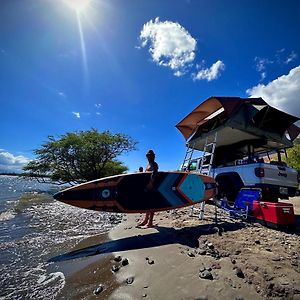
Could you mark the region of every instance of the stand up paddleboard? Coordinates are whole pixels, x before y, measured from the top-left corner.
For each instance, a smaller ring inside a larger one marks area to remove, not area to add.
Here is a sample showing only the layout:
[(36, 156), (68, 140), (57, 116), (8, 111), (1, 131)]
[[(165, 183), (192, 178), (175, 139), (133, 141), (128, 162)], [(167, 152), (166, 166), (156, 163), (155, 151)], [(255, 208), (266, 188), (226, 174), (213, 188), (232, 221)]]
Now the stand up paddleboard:
[(64, 190), (55, 194), (54, 198), (59, 201), (78, 207), (92, 210), (125, 213), (154, 212), (178, 208), (195, 204), (207, 200), (216, 195), (216, 183), (212, 177), (194, 173), (180, 172), (157, 172), (151, 180), (151, 172), (129, 174), (119, 175), (100, 179), (81, 184)]

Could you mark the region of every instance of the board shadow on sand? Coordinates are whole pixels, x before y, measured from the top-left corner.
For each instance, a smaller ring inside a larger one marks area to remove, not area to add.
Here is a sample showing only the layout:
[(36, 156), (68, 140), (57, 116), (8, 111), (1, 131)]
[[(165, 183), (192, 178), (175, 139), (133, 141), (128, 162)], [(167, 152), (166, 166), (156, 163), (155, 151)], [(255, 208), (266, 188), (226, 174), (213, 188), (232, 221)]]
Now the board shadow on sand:
[[(144, 235), (138, 235), (109, 241), (73, 251), (56, 256), (49, 259), (49, 262), (59, 262), (96, 255), (109, 253), (148, 248), (172, 244), (181, 244), (181, 245), (195, 248), (199, 246), (199, 238), (202, 235), (216, 234), (220, 230), (214, 225), (208, 224), (210, 225), (200, 225), (192, 227), (187, 227), (178, 229), (156, 226), (157, 232)], [(239, 230), (245, 227), (245, 224), (241, 223), (223, 223), (220, 225), (224, 231), (234, 231)]]

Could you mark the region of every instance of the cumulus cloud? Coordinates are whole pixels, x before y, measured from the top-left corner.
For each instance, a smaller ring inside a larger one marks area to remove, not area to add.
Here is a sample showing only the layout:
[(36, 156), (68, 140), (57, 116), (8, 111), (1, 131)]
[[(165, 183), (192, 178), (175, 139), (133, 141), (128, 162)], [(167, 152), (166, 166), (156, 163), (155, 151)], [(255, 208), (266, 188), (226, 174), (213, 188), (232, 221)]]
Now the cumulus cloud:
[(296, 116), (300, 117), (300, 102), (299, 98), (300, 92), (300, 66), (298, 66), (292, 69), (291, 69), (288, 75), (283, 75), (265, 85), (263, 84), (259, 84), (247, 90), (247, 94), (251, 97), (261, 97), (272, 106), (273, 106), (281, 110)]
[(225, 64), (220, 60), (216, 61), (211, 67), (207, 68), (203, 68), (199, 70), (196, 74), (193, 75), (193, 79), (196, 80), (204, 80), (211, 81), (216, 79), (220, 76), (221, 70), (222, 72), (225, 68)]
[(176, 22), (166, 21), (162, 22), (157, 17), (155, 20), (151, 20), (144, 25), (140, 35), (141, 47), (145, 47), (149, 44), (149, 51), (152, 57), (153, 61), (159, 65), (165, 66), (171, 68), (176, 76), (181, 76), (186, 73), (186, 70), (195, 59), (196, 41), (189, 33), (186, 29)]
[(79, 112), (74, 112), (73, 110), (72, 114), (77, 118), (80, 118), (81, 117)]
[(3, 172), (13, 172), (17, 173), (22, 172), (22, 168), (30, 161), (29, 159), (21, 155), (17, 156), (15, 156), (12, 154), (4, 150), (0, 150), (0, 171)]

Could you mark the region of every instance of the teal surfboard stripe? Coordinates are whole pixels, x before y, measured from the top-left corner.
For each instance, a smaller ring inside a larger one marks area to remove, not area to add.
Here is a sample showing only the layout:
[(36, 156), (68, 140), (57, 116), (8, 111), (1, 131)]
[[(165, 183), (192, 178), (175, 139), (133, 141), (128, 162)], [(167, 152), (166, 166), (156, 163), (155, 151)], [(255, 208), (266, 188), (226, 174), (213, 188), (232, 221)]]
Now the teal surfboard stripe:
[(183, 193), (194, 202), (196, 202), (202, 199), (203, 199), (205, 191), (205, 186), (203, 182), (199, 176), (195, 174), (189, 174), (184, 180), (180, 186), (179, 188), (182, 193)]
[(184, 203), (174, 192), (172, 189), (172, 188), (174, 184), (178, 178), (180, 174), (169, 174), (164, 180), (160, 186), (158, 190), (167, 200), (171, 205), (172, 206), (176, 206), (181, 204)]

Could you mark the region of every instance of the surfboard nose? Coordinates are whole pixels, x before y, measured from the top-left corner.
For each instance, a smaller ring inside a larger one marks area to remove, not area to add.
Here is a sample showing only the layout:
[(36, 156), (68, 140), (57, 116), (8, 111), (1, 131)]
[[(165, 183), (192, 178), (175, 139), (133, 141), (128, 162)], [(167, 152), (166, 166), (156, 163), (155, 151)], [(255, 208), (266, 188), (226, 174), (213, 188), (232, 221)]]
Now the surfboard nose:
[(62, 201), (63, 199), (63, 194), (65, 193), (61, 192), (58, 192), (54, 194), (53, 197), (55, 200)]

